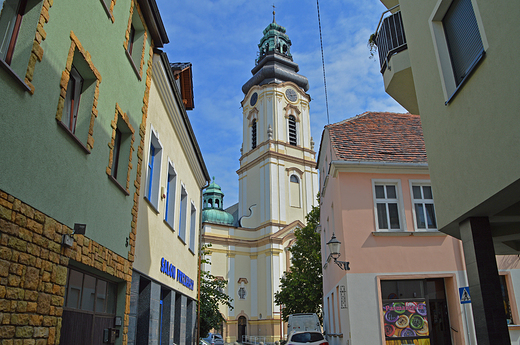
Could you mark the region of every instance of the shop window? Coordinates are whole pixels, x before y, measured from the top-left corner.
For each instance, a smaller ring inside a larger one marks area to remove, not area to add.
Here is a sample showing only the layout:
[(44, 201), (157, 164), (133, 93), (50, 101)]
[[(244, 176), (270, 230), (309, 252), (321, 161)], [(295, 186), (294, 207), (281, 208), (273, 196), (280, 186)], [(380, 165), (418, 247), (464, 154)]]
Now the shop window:
[(152, 128), (151, 133), (150, 146), (148, 158), (147, 169), (147, 180), (146, 184), (145, 197), (155, 209), (158, 212), (159, 193), (160, 185), (160, 175), (162, 155), (162, 146), (159, 140), (159, 136)]
[(187, 198), (187, 193), (184, 186), (181, 186), (180, 204), (179, 211), (179, 232), (178, 236), (181, 240), (182, 242), (186, 243), (186, 229), (187, 205), (188, 207)]
[(434, 39), (439, 67), (441, 73), (444, 91), (446, 99), (446, 103), (450, 102), (460, 88), (469, 77), (474, 70), (485, 55), (485, 38), (478, 24), (477, 17), (478, 14), (473, 7), (472, 0), (439, 0), (432, 15), (430, 24)]
[(173, 230), (174, 226), (175, 199), (176, 183), (176, 177), (177, 175), (173, 166), (173, 162), (169, 162), (168, 167), (166, 193), (165, 221)]
[(393, 183), (376, 183), (374, 185), (374, 194), (377, 230), (401, 230), (402, 228), (400, 218), (399, 184)]
[(133, 0), (126, 35), (126, 40), (124, 46), (126, 50), (126, 54), (131, 64), (139, 79), (141, 81), (143, 68), (147, 37), (147, 32), (145, 22), (142, 16), (139, 5)]
[(191, 203), (190, 222), (190, 233), (189, 248), (193, 254), (194, 252), (195, 254), (196, 233), (196, 210), (195, 206)]
[(135, 139), (134, 134), (134, 130), (129, 121), (127, 114), (123, 112), (116, 102), (116, 108), (115, 117), (112, 123), (113, 130), (112, 133), (110, 145), (109, 165), (107, 171), (108, 176), (128, 195), (129, 193), (129, 186), (133, 145)]
[(296, 120), (294, 116), (292, 115), (291, 114), (288, 118), (288, 126), (289, 140), (289, 144), (292, 145), (296, 146), (297, 144), (297, 133)]
[(295, 175), (294, 174), (290, 175), (290, 205), (293, 207), (297, 207), (297, 208), (301, 207), (300, 182), (299, 178)]
[(102, 77), (94, 66), (89, 53), (84, 49), (75, 35), (71, 31), (71, 45), (65, 69), (62, 73), (61, 84), (61, 89), (56, 116), (59, 125), (88, 153), (92, 150), (94, 143), (93, 135), (94, 121), (97, 116), (97, 100), (99, 93), (99, 85)]
[(252, 120), (251, 131), (251, 149), (255, 149), (257, 145), (257, 120), (255, 119)]
[(504, 275), (499, 275), (500, 283), (501, 287), (502, 297), (504, 305), (507, 324), (514, 324), (512, 314), (510, 301), (509, 297), (509, 293), (507, 285), (507, 277)]
[(414, 207), (414, 212), (415, 228), (418, 230), (437, 230), (435, 211), (432, 190), (430, 185), (422, 185), (412, 184), (412, 195)]

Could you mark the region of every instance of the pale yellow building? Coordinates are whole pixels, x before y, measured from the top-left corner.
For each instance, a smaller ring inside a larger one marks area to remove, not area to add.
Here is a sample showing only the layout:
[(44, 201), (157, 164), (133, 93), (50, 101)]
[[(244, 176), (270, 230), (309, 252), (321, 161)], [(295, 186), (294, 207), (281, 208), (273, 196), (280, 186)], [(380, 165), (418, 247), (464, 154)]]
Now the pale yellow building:
[(264, 31), (259, 46), (259, 56), (252, 71), (253, 77), (241, 88), (245, 95), (241, 103), (243, 110), (243, 141), (238, 175), (239, 181), (239, 203), (223, 210), (223, 193), (214, 181), (204, 192), (203, 219), (203, 243), (211, 243), (210, 264), (202, 268), (228, 281), (227, 292), (233, 300), (234, 310), (222, 309), (226, 321), (223, 328), (223, 335), (226, 342), (242, 341), (248, 337), (258, 337), (260, 341), (273, 342), (284, 337), (284, 328), (280, 318), (280, 307), (274, 303), (274, 295), (279, 289), (280, 279), (291, 263), (288, 249), (294, 240), (293, 230), (304, 225), (305, 217), (315, 203), (318, 187), (318, 181), (313, 140), (311, 136), (309, 108), (310, 97), (306, 92), (309, 87), (307, 78), (297, 73), (299, 69), (290, 52), (291, 41), (285, 33), (285, 28), (273, 21)]

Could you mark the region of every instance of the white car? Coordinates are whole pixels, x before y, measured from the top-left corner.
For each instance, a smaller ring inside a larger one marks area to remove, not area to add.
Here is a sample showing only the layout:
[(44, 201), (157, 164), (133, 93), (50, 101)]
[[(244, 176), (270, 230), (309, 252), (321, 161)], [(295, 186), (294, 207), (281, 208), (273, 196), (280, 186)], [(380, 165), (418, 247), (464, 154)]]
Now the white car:
[(209, 333), (208, 337), (203, 339), (205, 340), (211, 345), (224, 345), (224, 342), (222, 336), (219, 334)]
[(310, 345), (330, 345), (321, 333), (317, 331), (301, 331), (299, 332), (294, 332), (290, 334), (286, 345), (297, 345), (301, 344)]

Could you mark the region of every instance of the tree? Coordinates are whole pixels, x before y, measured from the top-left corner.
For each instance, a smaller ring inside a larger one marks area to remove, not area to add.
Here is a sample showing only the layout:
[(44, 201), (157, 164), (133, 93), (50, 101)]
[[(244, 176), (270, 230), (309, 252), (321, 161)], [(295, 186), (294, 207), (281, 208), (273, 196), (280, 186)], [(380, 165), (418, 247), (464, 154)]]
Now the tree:
[(319, 223), (320, 215), (320, 208), (313, 205), (312, 209), (306, 217), (307, 225), (300, 229), (295, 230), (296, 243), (289, 249), (292, 254), (292, 264), (290, 270), (285, 273), (280, 282), (280, 291), (275, 294), (275, 303), (283, 307), (281, 311), (284, 321), (287, 321), (290, 314), (299, 313), (316, 313), (322, 323), (322, 308), (323, 290), (322, 277), (321, 254), (320, 234), (316, 232), (316, 228)]
[[(219, 306), (226, 306), (233, 310), (231, 303), (233, 300), (226, 294), (224, 292), (228, 282), (222, 279), (219, 279), (208, 272), (201, 270), (200, 291), (200, 313), (199, 317), (200, 325), (200, 336), (205, 338), (212, 329), (219, 329), (224, 319), (219, 310)], [(212, 264), (205, 257), (209, 252), (208, 248), (212, 245), (204, 245), (201, 249), (201, 263)]]

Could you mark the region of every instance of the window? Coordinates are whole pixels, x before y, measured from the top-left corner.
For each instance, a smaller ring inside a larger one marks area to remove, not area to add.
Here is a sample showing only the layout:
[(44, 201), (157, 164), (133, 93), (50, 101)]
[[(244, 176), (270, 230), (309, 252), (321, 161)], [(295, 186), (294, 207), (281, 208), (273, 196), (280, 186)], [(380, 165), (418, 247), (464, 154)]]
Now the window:
[(456, 86), (459, 86), (483, 55), (484, 51), (482, 42), (474, 11), (470, 0), (454, 0), (443, 19), (443, 24), (444, 28), (454, 74)]
[(175, 202), (176, 180), (177, 175), (174, 169), (172, 162), (169, 162), (168, 167), (167, 179), (166, 192), (166, 202), (165, 217), (165, 221), (173, 230), (174, 226), (174, 220)]
[(115, 5), (116, 0), (100, 0), (108, 16), (112, 21), (113, 22), (115, 22), (115, 19), (113, 15), (113, 9)]
[(160, 175), (162, 155), (162, 146), (159, 140), (158, 134), (152, 128), (151, 133), (150, 147), (147, 168), (147, 180), (146, 185), (145, 196), (153, 207), (158, 211), (159, 194), (160, 182)]
[(126, 34), (126, 40), (124, 46), (125, 47), (127, 56), (131, 64), (140, 81), (142, 75), (147, 37), (147, 32), (144, 19), (142, 15), (138, 4), (133, 0)]
[(69, 81), (67, 87), (67, 92), (65, 100), (64, 116), (62, 116), (62, 122), (74, 135), (76, 127), (79, 105), (80, 97), (83, 85), (84, 80), (77, 70), (74, 65), (72, 65), (69, 77)]
[(439, 67), (443, 83), (443, 89), (447, 104), (452, 99), (485, 55), (485, 48), (487, 44), (481, 28), (478, 24), (477, 15), (472, 4), (472, 0), (439, 0), (435, 9), (430, 19), (430, 26), (434, 39)]
[(181, 186), (181, 195), (179, 211), (179, 232), (178, 236), (185, 244), (186, 242), (186, 228), (187, 206), (187, 193), (184, 186)]
[(300, 196), (300, 181), (298, 177), (296, 175), (292, 174), (291, 176), (290, 174), (290, 205), (293, 207), (301, 207)]
[(94, 66), (90, 55), (83, 47), (71, 30), (71, 45), (67, 59), (67, 63), (63, 72), (60, 85), (61, 89), (56, 116), (59, 125), (88, 153), (92, 150), (94, 143), (93, 133), (94, 127), (94, 121), (97, 116), (97, 100), (99, 93), (99, 85), (102, 77)]
[(414, 213), (416, 229), (423, 230), (436, 230), (437, 228), (436, 221), (433, 198), (431, 186), (427, 185), (412, 185), (412, 195), (414, 207)]
[(394, 184), (390, 184), (376, 183), (374, 186), (377, 226), (378, 230), (401, 230), (398, 191), (398, 185)]
[(191, 203), (191, 208), (190, 227), (190, 238), (189, 249), (193, 252), (191, 253), (195, 253), (196, 232), (196, 210), (195, 206)]
[(294, 116), (292, 115), (291, 114), (288, 118), (288, 125), (289, 141), (290, 145), (292, 145), (296, 146), (297, 144), (297, 140), (296, 121)]
[(16, 42), (21, 25), (23, 16), (24, 16), (27, 3), (27, 0), (4, 0), (0, 20), (0, 32), (2, 41), (0, 47), (0, 58), (10, 65), (12, 60)]
[(251, 148), (254, 149), (255, 149), (257, 145), (257, 121), (258, 120), (254, 119), (252, 121), (252, 131)]
[(103, 280), (89, 274), (72, 269), (69, 272), (68, 282), (65, 293), (65, 308), (101, 313), (115, 314), (117, 288), (116, 284)]
[(116, 125), (113, 129), (111, 139), (109, 146), (110, 148), (109, 163), (107, 170), (108, 175), (128, 196), (129, 192), (130, 175), (134, 138), (134, 130), (129, 121), (127, 114), (123, 112), (117, 103), (116, 105), (115, 117), (112, 123)]

